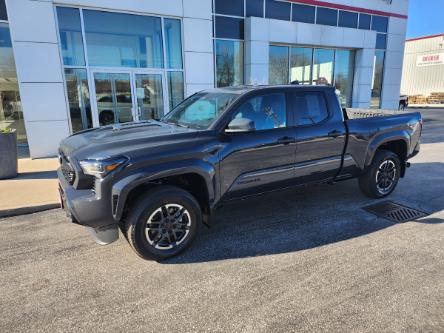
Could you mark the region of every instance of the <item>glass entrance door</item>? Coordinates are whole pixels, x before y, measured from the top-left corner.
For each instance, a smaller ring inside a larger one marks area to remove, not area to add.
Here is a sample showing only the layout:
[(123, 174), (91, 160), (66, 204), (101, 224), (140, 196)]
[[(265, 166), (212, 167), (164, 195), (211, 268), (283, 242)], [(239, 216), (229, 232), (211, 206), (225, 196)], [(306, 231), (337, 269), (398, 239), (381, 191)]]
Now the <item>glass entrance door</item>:
[(100, 126), (108, 125), (112, 124), (129, 122), (134, 120), (133, 109), (133, 102), (131, 84), (131, 78), (130, 73), (109, 73), (95, 72), (93, 74), (98, 121)]
[(135, 74), (135, 84), (138, 116), (139, 120), (158, 119), (164, 114), (164, 99), (162, 74), (150, 74), (145, 73), (143, 74)]
[(94, 87), (94, 104), (95, 124), (102, 126), (141, 120), (158, 119), (162, 117), (166, 111), (167, 101), (164, 100), (168, 95), (165, 91), (166, 87), (163, 73), (159, 72), (142, 72), (138, 71), (114, 72), (93, 71), (91, 77)]

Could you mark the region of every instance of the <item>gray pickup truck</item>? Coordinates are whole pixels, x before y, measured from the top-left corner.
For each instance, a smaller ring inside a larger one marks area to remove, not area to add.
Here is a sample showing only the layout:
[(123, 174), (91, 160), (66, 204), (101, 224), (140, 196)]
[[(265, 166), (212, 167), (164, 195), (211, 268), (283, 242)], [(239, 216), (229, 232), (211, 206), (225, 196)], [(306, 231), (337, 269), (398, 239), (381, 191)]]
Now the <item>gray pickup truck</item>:
[(189, 246), (203, 224), (209, 225), (216, 208), (223, 202), (285, 188), (313, 183), (336, 182), (358, 177), (363, 194), (373, 198), (383, 198), (393, 191), (409, 165), (408, 160), (419, 152), (422, 121), (420, 113), (369, 111), (348, 111), (341, 109), (333, 87), (287, 85), (283, 86), (239, 87), (214, 89), (194, 94), (161, 119), (96, 128), (77, 133), (62, 141), (59, 149), (60, 167), (58, 171), (61, 199), (64, 208), (74, 223), (86, 226), (99, 244), (106, 244), (118, 239), (119, 227), (135, 251), (143, 258), (159, 260), (176, 255)]

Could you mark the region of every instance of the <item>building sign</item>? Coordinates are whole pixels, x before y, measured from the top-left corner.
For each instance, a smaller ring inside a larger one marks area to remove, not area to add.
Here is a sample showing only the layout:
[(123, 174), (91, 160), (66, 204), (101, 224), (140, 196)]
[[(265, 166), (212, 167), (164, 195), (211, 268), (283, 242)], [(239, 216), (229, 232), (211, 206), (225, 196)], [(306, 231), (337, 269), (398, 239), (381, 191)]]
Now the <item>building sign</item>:
[(435, 54), (421, 55), (417, 57), (417, 67), (440, 65), (444, 64), (444, 53), (437, 53), (439, 54)]

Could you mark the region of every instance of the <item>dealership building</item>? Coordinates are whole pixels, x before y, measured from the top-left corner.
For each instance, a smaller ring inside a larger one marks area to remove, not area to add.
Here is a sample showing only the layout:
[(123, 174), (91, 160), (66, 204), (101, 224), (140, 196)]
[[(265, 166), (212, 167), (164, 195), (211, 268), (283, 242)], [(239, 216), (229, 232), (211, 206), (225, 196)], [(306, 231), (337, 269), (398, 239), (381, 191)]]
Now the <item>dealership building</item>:
[(440, 94), (440, 100), (444, 100), (444, 34), (433, 35), (410, 39), (406, 41), (402, 80), (401, 87), (401, 94), (410, 96), (415, 95), (429, 96), (431, 94)]
[(168, 112), (187, 96), (204, 89), (234, 85), (282, 84), (297, 81), (301, 84), (328, 85), (335, 86), (340, 101), (345, 107), (374, 108), (398, 108), (408, 9), (408, 0), (129, 0), (122, 1), (101, 0), (0, 0), (0, 126), (17, 128), (20, 144), (28, 144), (32, 158), (55, 156), (60, 139), (83, 129), (117, 123), (157, 118)]

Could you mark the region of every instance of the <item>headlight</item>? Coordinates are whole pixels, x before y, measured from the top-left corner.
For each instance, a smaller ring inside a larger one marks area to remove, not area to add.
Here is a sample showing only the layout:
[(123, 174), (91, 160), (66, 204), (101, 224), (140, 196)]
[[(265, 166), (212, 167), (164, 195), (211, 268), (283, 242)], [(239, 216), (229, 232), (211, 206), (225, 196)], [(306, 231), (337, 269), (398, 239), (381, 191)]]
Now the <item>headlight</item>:
[(120, 166), (127, 162), (127, 158), (123, 157), (116, 158), (103, 160), (94, 160), (90, 159), (86, 160), (83, 160), (79, 162), (82, 169), (85, 174), (94, 176), (100, 178), (102, 178)]

